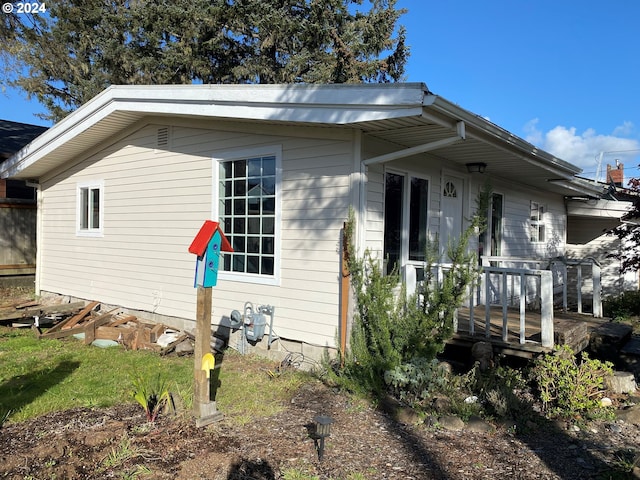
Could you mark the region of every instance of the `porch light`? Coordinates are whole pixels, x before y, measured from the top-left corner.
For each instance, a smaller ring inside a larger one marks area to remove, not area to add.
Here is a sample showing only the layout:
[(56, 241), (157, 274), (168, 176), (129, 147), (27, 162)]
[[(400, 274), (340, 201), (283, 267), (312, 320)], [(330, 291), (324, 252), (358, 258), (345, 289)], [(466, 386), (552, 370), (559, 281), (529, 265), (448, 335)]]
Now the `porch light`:
[(330, 431), (331, 425), (334, 421), (331, 417), (324, 415), (319, 415), (313, 418), (315, 429), (315, 442), (319, 461), (322, 461), (324, 452), (324, 444), (325, 438), (330, 436)]
[(469, 173), (481, 173), (481, 174), (485, 172), (487, 165), (486, 163), (482, 162), (475, 162), (473, 163), (468, 163), (466, 164), (467, 170)]

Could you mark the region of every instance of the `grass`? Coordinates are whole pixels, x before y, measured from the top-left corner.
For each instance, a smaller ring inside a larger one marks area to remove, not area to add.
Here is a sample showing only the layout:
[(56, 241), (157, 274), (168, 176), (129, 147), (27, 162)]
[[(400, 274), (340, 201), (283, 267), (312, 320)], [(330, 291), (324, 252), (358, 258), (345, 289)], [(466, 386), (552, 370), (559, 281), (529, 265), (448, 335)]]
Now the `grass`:
[[(105, 349), (86, 345), (74, 338), (38, 340), (29, 329), (15, 329), (0, 326), (0, 415), (9, 412), (7, 421), (18, 422), (52, 412), (78, 407), (106, 407), (124, 403), (133, 403), (133, 379), (159, 376), (168, 380), (168, 389), (189, 410), (192, 404), (194, 357), (159, 356), (155, 353), (142, 351), (126, 351), (119, 347)], [(258, 417), (272, 415), (280, 411), (298, 387), (309, 378), (308, 374), (297, 371), (273, 380), (263, 368), (266, 360), (249, 356), (240, 356), (237, 352), (229, 351), (220, 365), (216, 381), (219, 385), (216, 398), (218, 407), (229, 421), (242, 425)]]

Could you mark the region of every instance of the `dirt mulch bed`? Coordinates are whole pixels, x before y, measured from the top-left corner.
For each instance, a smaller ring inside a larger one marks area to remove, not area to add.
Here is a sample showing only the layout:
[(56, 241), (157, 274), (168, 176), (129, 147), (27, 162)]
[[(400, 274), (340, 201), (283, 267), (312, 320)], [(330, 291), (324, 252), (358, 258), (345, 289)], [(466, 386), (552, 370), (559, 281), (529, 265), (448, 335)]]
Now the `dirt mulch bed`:
[[(154, 425), (148, 425), (141, 409), (135, 405), (123, 405), (107, 409), (76, 409), (49, 415), (26, 422), (5, 424), (0, 431), (0, 478), (21, 479), (91, 479), (114, 478), (192, 479), (281, 479), (289, 471), (305, 472), (320, 479), (349, 479), (349, 474), (360, 473), (365, 479), (546, 479), (631, 478), (612, 472), (615, 466), (629, 467), (628, 460), (640, 441), (639, 429), (630, 424), (612, 423), (593, 424), (579, 431), (567, 430), (556, 424), (541, 425), (526, 435), (517, 435), (510, 429), (499, 427), (491, 433), (480, 433), (467, 430), (451, 431), (423, 425), (411, 426), (397, 423), (388, 416), (318, 382), (311, 382), (297, 392), (282, 412), (269, 418), (258, 418), (244, 426), (235, 426), (229, 418), (203, 428), (196, 428), (194, 420), (187, 415), (163, 415)], [(310, 436), (312, 418), (321, 412), (335, 418), (322, 463), (318, 459), (314, 441)]]

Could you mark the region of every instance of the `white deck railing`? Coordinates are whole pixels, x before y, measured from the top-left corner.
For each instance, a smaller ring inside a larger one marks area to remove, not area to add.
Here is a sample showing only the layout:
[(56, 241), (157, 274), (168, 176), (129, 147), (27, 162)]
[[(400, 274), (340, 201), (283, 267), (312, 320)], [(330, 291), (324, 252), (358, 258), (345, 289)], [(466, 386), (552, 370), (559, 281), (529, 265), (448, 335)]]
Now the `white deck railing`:
[[(531, 286), (527, 279), (534, 279), (533, 283), (540, 286), (536, 289), (536, 294), (540, 299), (540, 321), (541, 341), (542, 347), (552, 347), (554, 335), (553, 328), (553, 287), (552, 272), (547, 270), (519, 269), (485, 266), (482, 271), (480, 281), (474, 292), (469, 292), (466, 303), (469, 309), (469, 335), (475, 335), (475, 325), (476, 311), (479, 304), (484, 304), (485, 335), (488, 339), (491, 335), (491, 306), (496, 304), (495, 299), (499, 299), (499, 303), (502, 307), (501, 340), (507, 343), (509, 334), (508, 321), (508, 308), (514, 296), (509, 294), (509, 284), (518, 284), (519, 292), (519, 309), (520, 313), (518, 337), (521, 344), (526, 343), (526, 315), (527, 309), (532, 310), (526, 301)], [(407, 291), (414, 292), (418, 283), (416, 270), (423, 267), (411, 264), (404, 267), (404, 280), (407, 286)], [(434, 265), (434, 280), (439, 283), (451, 266), (447, 264)], [(458, 332), (458, 323), (455, 317), (454, 322), (454, 331)], [(500, 279), (497, 283), (493, 280), (496, 276)], [(494, 298), (493, 302), (483, 300)]]
[[(553, 314), (555, 293), (562, 294), (562, 306), (565, 312), (568, 308), (568, 272), (575, 268), (576, 290), (578, 312), (582, 313), (582, 290), (585, 285), (584, 267), (590, 268), (593, 291), (593, 299), (592, 310), (595, 317), (602, 317), (600, 265), (592, 258), (579, 261), (560, 258), (547, 260), (507, 257), (498, 257), (482, 256), (483, 267), (480, 280), (474, 291), (469, 293), (466, 303), (469, 309), (469, 334), (475, 335), (475, 317), (479, 305), (484, 305), (485, 337), (491, 337), (491, 306), (501, 306), (502, 310), (501, 339), (507, 343), (509, 334), (508, 323), (508, 312), (510, 307), (519, 309), (519, 320), (518, 337), (520, 345), (526, 343), (526, 312), (539, 314), (540, 321), (541, 343), (542, 347), (552, 347), (554, 340)], [(417, 270), (425, 266), (417, 264), (405, 265), (404, 276), (408, 291), (415, 291), (417, 284)], [(435, 282), (440, 282), (450, 265), (446, 264), (434, 265)], [(454, 322), (454, 331), (458, 327), (456, 318)], [(517, 268), (513, 266), (518, 264), (523, 268)]]
[[(575, 295), (578, 313), (583, 313), (583, 289), (590, 288), (586, 282), (591, 278), (592, 302), (591, 309), (593, 316), (599, 318), (603, 317), (601, 293), (601, 266), (595, 259), (589, 258), (581, 260), (572, 260), (561, 257), (550, 259), (532, 259), (512, 257), (482, 256), (482, 266), (498, 266), (510, 268), (516, 265), (520, 268), (527, 268), (531, 265), (538, 269), (553, 271), (553, 292), (561, 295), (562, 309), (568, 312), (568, 294)], [(568, 281), (570, 274), (575, 278), (575, 285)], [(585, 269), (590, 270), (591, 276), (585, 275)], [(573, 291), (569, 290), (573, 286)]]
[[(496, 304), (495, 299), (502, 308), (502, 314), (501, 337), (504, 342), (508, 342), (508, 308), (513, 305), (516, 298), (519, 311), (519, 321), (518, 336), (520, 345), (526, 343), (526, 311), (539, 310), (531, 306), (538, 302), (527, 302), (532, 283), (536, 289), (535, 296), (539, 301), (541, 343), (543, 347), (552, 347), (554, 342), (553, 315), (553, 283), (552, 272), (548, 270), (507, 268), (501, 267), (483, 266), (479, 291), (469, 297), (469, 333), (473, 336), (475, 327), (474, 318), (474, 300), (484, 304), (485, 316), (485, 336), (490, 337), (491, 319), (491, 306)], [(498, 281), (493, 280), (497, 277)]]

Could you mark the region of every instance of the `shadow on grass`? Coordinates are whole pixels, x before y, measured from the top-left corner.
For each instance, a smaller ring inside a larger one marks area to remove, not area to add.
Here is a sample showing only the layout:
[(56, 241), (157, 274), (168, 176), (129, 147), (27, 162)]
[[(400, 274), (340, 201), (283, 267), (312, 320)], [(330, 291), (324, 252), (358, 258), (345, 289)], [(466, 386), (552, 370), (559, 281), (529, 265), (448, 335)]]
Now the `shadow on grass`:
[(4, 416), (5, 412), (17, 412), (34, 401), (54, 386), (60, 383), (77, 369), (81, 364), (76, 361), (62, 361), (54, 367), (44, 368), (32, 371), (23, 375), (16, 376), (3, 382), (0, 386), (0, 416)]

